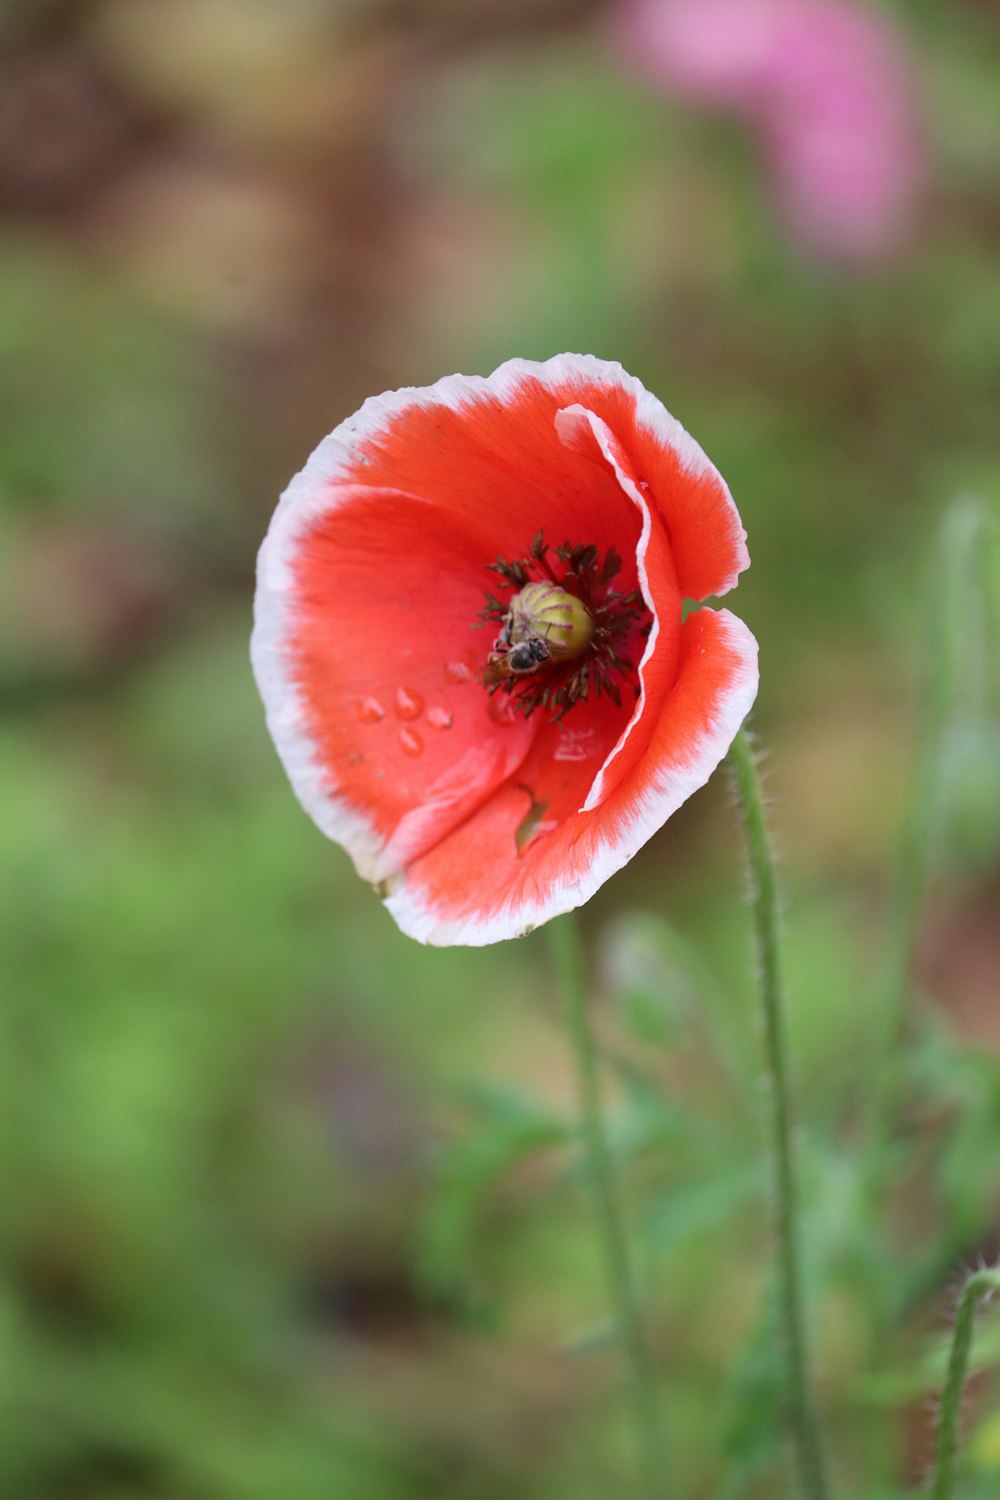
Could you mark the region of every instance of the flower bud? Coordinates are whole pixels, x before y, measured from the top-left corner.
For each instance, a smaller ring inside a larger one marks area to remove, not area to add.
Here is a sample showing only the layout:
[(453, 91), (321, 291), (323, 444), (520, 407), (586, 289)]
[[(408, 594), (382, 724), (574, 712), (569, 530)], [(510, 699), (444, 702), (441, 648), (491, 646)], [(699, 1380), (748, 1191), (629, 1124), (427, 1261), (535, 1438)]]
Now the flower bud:
[(594, 632), (594, 620), (582, 601), (552, 581), (527, 583), (511, 601), (506, 628), (506, 633), (511, 647), (536, 638), (547, 644), (552, 657), (565, 660), (581, 657), (591, 644)]

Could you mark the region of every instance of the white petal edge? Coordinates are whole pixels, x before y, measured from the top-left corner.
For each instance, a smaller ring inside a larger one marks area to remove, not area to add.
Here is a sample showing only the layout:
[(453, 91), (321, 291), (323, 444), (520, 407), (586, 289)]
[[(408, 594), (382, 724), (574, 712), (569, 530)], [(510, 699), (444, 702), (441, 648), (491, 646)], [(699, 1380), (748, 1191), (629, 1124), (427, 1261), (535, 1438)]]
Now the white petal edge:
[(642, 519), (642, 528), (636, 547), (636, 563), (639, 583), (643, 598), (653, 617), (652, 625), (638, 669), (640, 692), (635, 708), (625, 728), (598, 771), (580, 811), (587, 812), (594, 810), (604, 800), (607, 771), (613, 760), (618, 756), (642, 717), (646, 696), (646, 666), (655, 651), (660, 631), (660, 619), (650, 590), (646, 560), (652, 527), (652, 517), (649, 505), (635, 482), (622, 470), (612, 450), (613, 435), (606, 423), (580, 404), (559, 410), (555, 419), (556, 429), (561, 441), (569, 448), (579, 448), (578, 435), (583, 428), (592, 435), (603, 458), (614, 474), (620, 487), (636, 506)]
[(711, 471), (721, 485), (738, 539), (739, 565), (716, 593), (728, 592), (749, 562), (739, 516), (727, 486), (701, 448), (657, 398), (619, 364), (593, 356), (566, 353), (541, 362), (512, 358), (487, 377), (453, 374), (425, 387), (405, 387), (370, 398), (320, 442), (281, 496), (258, 554), (253, 628), (250, 646), (252, 668), (264, 705), (268, 729), (300, 804), (327, 837), (346, 849), (362, 879), (377, 882), (386, 841), (359, 810), (340, 797), (329, 781), (329, 770), (318, 760), (307, 726), (307, 714), (283, 657), (289, 635), (292, 564), (300, 534), (315, 519), (339, 507), (336, 484), (357, 461), (358, 447), (389, 427), (396, 416), (411, 408), (444, 404), (459, 410), (486, 396), (513, 399), (521, 382), (533, 378), (550, 388), (577, 379), (623, 388), (634, 400), (639, 424), (678, 453), (686, 471), (696, 475)]
[(623, 868), (685, 801), (706, 783), (724, 758), (756, 697), (759, 679), (757, 642), (748, 627), (727, 609), (712, 612), (724, 629), (725, 644), (736, 653), (741, 664), (705, 733), (698, 738), (695, 754), (665, 763), (635, 806), (617, 839), (603, 838), (586, 870), (574, 880), (551, 887), (542, 901), (520, 903), (483, 916), (444, 917), (421, 897), (419, 889), (406, 875), (384, 902), (403, 933), (430, 946), (483, 946), (521, 936), (556, 917), (585, 904), (609, 878)]

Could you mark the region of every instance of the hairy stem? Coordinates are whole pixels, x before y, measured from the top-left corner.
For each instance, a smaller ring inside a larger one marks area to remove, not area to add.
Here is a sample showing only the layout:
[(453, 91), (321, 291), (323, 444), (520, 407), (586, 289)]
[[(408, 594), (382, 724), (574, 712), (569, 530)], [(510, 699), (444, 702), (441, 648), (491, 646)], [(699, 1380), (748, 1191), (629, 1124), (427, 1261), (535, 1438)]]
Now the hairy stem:
[(635, 1416), (641, 1442), (645, 1488), (650, 1500), (661, 1500), (666, 1495), (665, 1446), (651, 1354), (644, 1332), (602, 1108), (598, 1059), (587, 1006), (582, 946), (575, 913), (556, 921), (551, 928), (553, 952), (574, 1051), (586, 1170), (595, 1204), (608, 1287), (621, 1344), (628, 1366)]
[(824, 1500), (827, 1486), (806, 1354), (798, 1229), (798, 1201), (792, 1145), (791, 1109), (778, 933), (778, 897), (775, 869), (766, 827), (762, 798), (752, 748), (745, 730), (739, 730), (729, 754), (742, 811), (753, 886), (753, 904), (764, 1040), (770, 1137), (774, 1176), (779, 1294), (785, 1343), (787, 1402), (804, 1495), (810, 1500)]
[(935, 1471), (931, 1490), (932, 1500), (951, 1500), (959, 1441), (959, 1428), (962, 1399), (969, 1361), (976, 1312), (981, 1299), (1000, 1289), (1000, 1269), (985, 1268), (971, 1274), (966, 1280), (958, 1303), (945, 1381), (941, 1398)]

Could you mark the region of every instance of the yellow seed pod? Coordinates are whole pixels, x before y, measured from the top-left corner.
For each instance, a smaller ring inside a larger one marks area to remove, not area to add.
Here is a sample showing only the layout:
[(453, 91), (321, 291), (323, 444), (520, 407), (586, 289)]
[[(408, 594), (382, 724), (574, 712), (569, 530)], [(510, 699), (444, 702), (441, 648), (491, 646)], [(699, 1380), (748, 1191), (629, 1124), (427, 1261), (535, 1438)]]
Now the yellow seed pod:
[(512, 599), (505, 629), (509, 645), (514, 646), (535, 639), (545, 641), (553, 658), (572, 659), (581, 656), (591, 644), (594, 631), (593, 618), (582, 601), (553, 582), (542, 581), (528, 584)]

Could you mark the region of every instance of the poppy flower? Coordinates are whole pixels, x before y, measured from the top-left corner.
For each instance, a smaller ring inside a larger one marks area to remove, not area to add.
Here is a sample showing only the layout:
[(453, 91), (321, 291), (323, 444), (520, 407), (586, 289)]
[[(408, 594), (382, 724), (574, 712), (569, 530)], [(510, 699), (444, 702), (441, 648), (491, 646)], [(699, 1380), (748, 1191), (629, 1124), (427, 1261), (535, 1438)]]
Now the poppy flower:
[(728, 590), (749, 561), (740, 520), (724, 480), (678, 422), (622, 367), (587, 356), (561, 355), (542, 364), (512, 359), (487, 378), (457, 376), (372, 398), (322, 442), (282, 497), (259, 555), (252, 658), (271, 733), (300, 802), (325, 834), (343, 846), (406, 933), (426, 943), (480, 945), (519, 935), (587, 900), (709, 776), (724, 756), (757, 691), (756, 641), (728, 610), (682, 608)]

